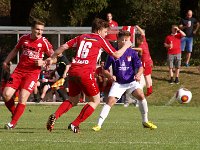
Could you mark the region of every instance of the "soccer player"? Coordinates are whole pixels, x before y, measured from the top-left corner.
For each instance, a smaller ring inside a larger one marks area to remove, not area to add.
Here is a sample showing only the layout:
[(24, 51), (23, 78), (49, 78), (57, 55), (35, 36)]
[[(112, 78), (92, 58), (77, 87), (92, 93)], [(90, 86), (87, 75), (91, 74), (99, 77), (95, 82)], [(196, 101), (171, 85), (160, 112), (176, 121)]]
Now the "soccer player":
[(190, 64), (189, 63), (192, 51), (193, 43), (193, 38), (196, 34), (200, 26), (199, 22), (193, 17), (193, 13), (192, 10), (188, 10), (185, 18), (182, 18), (180, 22), (179, 28), (183, 30), (183, 31), (186, 35), (185, 37), (181, 39), (181, 49), (182, 51), (186, 50), (187, 54), (186, 52), (186, 60), (185, 65), (187, 68)]
[[(181, 63), (181, 38), (187, 35), (183, 32), (183, 31), (179, 29), (177, 25), (172, 25), (171, 32), (171, 34), (166, 37), (164, 45), (168, 50), (168, 59), (169, 71), (170, 79), (169, 83), (172, 84), (175, 82), (177, 84), (179, 84), (179, 75)], [(173, 75), (173, 69), (175, 65), (175, 80), (174, 82)]]
[(139, 51), (139, 53), (141, 56), (142, 65), (144, 69), (144, 72), (143, 72), (146, 84), (147, 89), (146, 96), (148, 96), (152, 94), (153, 93), (152, 80), (151, 76), (152, 72), (153, 62), (150, 55), (148, 44), (146, 40), (145, 34), (143, 30), (137, 25), (134, 27), (139, 31), (140, 35), (137, 37), (136, 42), (138, 44), (138, 48), (134, 48), (134, 49)]
[(55, 52), (51, 57), (47, 59), (48, 63), (49, 64), (53, 63), (54, 59), (61, 53), (65, 50), (70, 48), (74, 46), (76, 47), (76, 55), (72, 62), (68, 75), (69, 77), (69, 100), (65, 100), (59, 107), (54, 114), (50, 115), (47, 124), (47, 130), (52, 131), (55, 122), (62, 114), (67, 112), (68, 110), (77, 105), (81, 91), (83, 91), (90, 101), (85, 105), (76, 119), (70, 124), (68, 128), (72, 130), (75, 133), (79, 133), (79, 125), (89, 117), (94, 111), (100, 102), (100, 97), (99, 90), (97, 84), (95, 80), (94, 74), (96, 67), (97, 58), (102, 48), (110, 55), (114, 56), (115, 58), (119, 58), (126, 50), (126, 49), (132, 45), (130, 41), (125, 42), (124, 46), (120, 50), (116, 51), (107, 40), (104, 39), (107, 34), (107, 31), (109, 26), (107, 22), (101, 19), (95, 19), (92, 24), (92, 33), (88, 34), (85, 34), (78, 36), (62, 45)]
[[(140, 58), (138, 56), (137, 52), (132, 49), (133, 48), (128, 48), (124, 54), (118, 59), (113, 58), (115, 57), (109, 56), (108, 58), (105, 67), (104, 66), (105, 71), (104, 73), (109, 77), (107, 78), (112, 78), (114, 81), (110, 90), (106, 104), (103, 107), (98, 120), (98, 124), (92, 128), (95, 131), (99, 131), (101, 128), (103, 123), (107, 117), (109, 113), (111, 108), (120, 98), (123, 94), (125, 92), (129, 92), (127, 93), (131, 94), (138, 99), (139, 107), (142, 117), (142, 123), (145, 128), (155, 129), (158, 127), (152, 123), (153, 122), (148, 121), (148, 109), (147, 102), (144, 95), (142, 88), (138, 81), (139, 81), (143, 72), (143, 68), (141, 64)], [(130, 32), (126, 31), (120, 31), (118, 35), (118, 48), (122, 47), (126, 41), (130, 41)], [(112, 65), (113, 72), (113, 76), (106, 70)]]
[[(12, 121), (5, 125), (6, 130), (7, 129), (11, 129), (15, 127), (19, 119), (23, 113), (24, 112), (27, 100), (32, 92), (37, 81), (41, 70), (41, 65), (43, 65), (44, 61), (42, 61), (43, 53), (46, 53), (50, 57), (53, 53), (52, 45), (49, 43), (47, 39), (42, 36), (42, 35), (44, 28), (44, 23), (40, 21), (33, 21), (31, 28), (31, 34), (27, 34), (22, 36), (19, 40), (15, 47), (9, 54), (3, 63), (3, 67), (4, 69), (8, 69), (8, 64), (16, 55), (19, 51), (21, 54), (20, 59), (18, 64), (14, 71), (11, 75), (7, 83), (3, 92), (3, 96), (4, 98), (5, 104), (8, 109), (12, 114)], [(16, 108), (15, 105), (14, 101), (12, 97), (15, 92), (18, 89), (20, 89), (19, 98), (18, 103)]]

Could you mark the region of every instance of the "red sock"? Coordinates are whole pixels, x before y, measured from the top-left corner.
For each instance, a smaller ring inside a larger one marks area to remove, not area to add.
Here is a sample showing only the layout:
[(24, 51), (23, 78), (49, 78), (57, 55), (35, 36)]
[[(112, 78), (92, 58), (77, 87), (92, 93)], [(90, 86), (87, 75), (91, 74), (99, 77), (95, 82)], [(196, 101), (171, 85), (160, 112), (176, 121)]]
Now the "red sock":
[(146, 96), (148, 96), (152, 94), (153, 92), (152, 86), (151, 85), (148, 89), (147, 87), (147, 92)]
[(65, 113), (73, 107), (72, 103), (68, 100), (65, 100), (58, 108), (55, 113), (56, 119), (60, 117), (61, 115)]
[(12, 118), (12, 120), (13, 121), (9, 122), (15, 126), (17, 123), (17, 122), (23, 113), (25, 109), (25, 105), (20, 103), (19, 102), (15, 110), (14, 114)]
[(81, 111), (79, 115), (72, 123), (74, 126), (79, 126), (79, 124), (85, 120), (94, 112), (94, 108), (92, 107), (88, 104), (86, 104)]
[(8, 109), (12, 114), (13, 116), (14, 114), (14, 112), (16, 108), (15, 105), (14, 99), (12, 97), (9, 101), (5, 102), (5, 104)]

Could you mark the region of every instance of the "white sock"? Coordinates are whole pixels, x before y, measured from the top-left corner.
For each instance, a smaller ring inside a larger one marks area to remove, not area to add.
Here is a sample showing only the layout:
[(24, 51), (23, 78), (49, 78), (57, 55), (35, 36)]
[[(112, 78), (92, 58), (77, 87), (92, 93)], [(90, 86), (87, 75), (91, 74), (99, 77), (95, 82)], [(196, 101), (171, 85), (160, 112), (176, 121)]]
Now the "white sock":
[(100, 126), (101, 127), (104, 121), (107, 117), (111, 108), (108, 104), (105, 104), (103, 107), (98, 120), (98, 126)]
[(141, 113), (143, 123), (144, 122), (148, 122), (148, 107), (146, 99), (142, 99), (144, 100), (138, 100), (139, 105), (139, 109)]

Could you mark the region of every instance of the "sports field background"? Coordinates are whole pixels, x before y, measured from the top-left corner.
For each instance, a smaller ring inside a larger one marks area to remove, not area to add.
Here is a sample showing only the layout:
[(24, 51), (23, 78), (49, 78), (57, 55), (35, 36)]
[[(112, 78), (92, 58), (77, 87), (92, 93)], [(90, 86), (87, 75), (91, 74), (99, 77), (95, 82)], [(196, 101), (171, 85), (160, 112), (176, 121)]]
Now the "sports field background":
[[(56, 110), (58, 106), (56, 105), (44, 105), (40, 104), (34, 105), (27, 105), (25, 113), (19, 121), (15, 129), (11, 130), (6, 130), (3, 128), (5, 123), (9, 122), (11, 116), (4, 105), (0, 105), (0, 149), (13, 149), (17, 150), (32, 149), (36, 150), (41, 149), (59, 150), (63, 149), (84, 150), (95, 150), (104, 149), (115, 150), (138, 149), (159, 150), (163, 149), (172, 150), (178, 149), (185, 150), (191, 149), (200, 150), (200, 129), (199, 131), (200, 119), (199, 115), (200, 111), (199, 107), (200, 101), (199, 99), (200, 95), (199, 89), (200, 81), (200, 76), (197, 67), (182, 67), (180, 75), (180, 84), (176, 85), (177, 84), (170, 85), (168, 82), (168, 70), (166, 66), (162, 67), (154, 67), (153, 75), (154, 93), (150, 96), (147, 99), (149, 106), (149, 120), (153, 121), (159, 128), (155, 130), (146, 129), (142, 128), (140, 112), (133, 104), (126, 108), (122, 105), (117, 105), (112, 108), (110, 114), (105, 122), (101, 132), (94, 132), (91, 128), (95, 125), (103, 105), (100, 105), (91, 117), (80, 125), (81, 133), (76, 135), (67, 129), (68, 124), (75, 119), (82, 108), (82, 105), (75, 107), (57, 121), (53, 132), (49, 133), (45, 127), (48, 116)], [(181, 86), (187, 88), (192, 91), (193, 97), (191, 103), (182, 105), (175, 101), (171, 104), (167, 105), (168, 103), (175, 93)]]

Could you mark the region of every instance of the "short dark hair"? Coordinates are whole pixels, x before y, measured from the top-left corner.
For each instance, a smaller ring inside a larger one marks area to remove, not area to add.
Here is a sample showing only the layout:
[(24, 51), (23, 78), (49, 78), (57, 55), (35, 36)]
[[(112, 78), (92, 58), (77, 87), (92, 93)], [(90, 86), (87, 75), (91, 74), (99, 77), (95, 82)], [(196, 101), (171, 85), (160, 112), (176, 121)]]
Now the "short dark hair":
[(131, 33), (129, 31), (121, 30), (120, 30), (118, 34), (118, 39), (126, 36), (131, 36)]
[(93, 21), (92, 26), (92, 31), (93, 33), (97, 32), (97, 31), (102, 29), (103, 28), (108, 28), (109, 26), (108, 22), (102, 19), (97, 18)]
[(37, 25), (41, 25), (45, 26), (45, 23), (39, 20), (33, 20), (31, 24), (31, 27), (34, 28), (37, 23)]

